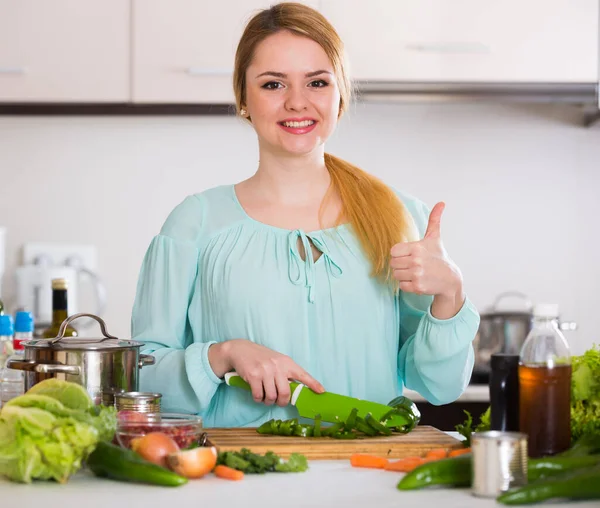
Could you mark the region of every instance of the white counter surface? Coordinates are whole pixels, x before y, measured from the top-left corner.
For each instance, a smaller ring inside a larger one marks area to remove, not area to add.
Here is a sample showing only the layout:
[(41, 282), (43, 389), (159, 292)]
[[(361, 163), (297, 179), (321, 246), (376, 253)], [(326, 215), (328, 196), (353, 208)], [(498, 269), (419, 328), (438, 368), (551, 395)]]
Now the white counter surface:
[[(489, 385), (477, 384), (479, 385), (469, 385), (460, 397), (455, 402), (489, 402), (490, 399), (489, 394)], [(425, 398), (415, 391), (407, 389), (403, 389), (403, 395), (415, 402), (424, 402)]]
[[(64, 485), (48, 482), (38, 482), (31, 485), (24, 485), (0, 481), (0, 505), (4, 507), (25, 508), (113, 508), (117, 507), (204, 508), (232, 507), (239, 508), (251, 507), (270, 508), (316, 508), (321, 507), (344, 508), (401, 508), (416, 507), (471, 508), (502, 507), (493, 500), (473, 497), (468, 489), (454, 489), (438, 488), (419, 491), (397, 491), (396, 485), (402, 474), (385, 471), (350, 467), (349, 461), (311, 461), (309, 471), (302, 473), (272, 473), (264, 475), (248, 475), (240, 482), (219, 479), (211, 475), (199, 480), (194, 480), (182, 487), (168, 488), (125, 483), (95, 478), (90, 473), (82, 472), (74, 476)], [(551, 503), (552, 508), (571, 506), (575, 508), (598, 508), (598, 501), (571, 503)]]

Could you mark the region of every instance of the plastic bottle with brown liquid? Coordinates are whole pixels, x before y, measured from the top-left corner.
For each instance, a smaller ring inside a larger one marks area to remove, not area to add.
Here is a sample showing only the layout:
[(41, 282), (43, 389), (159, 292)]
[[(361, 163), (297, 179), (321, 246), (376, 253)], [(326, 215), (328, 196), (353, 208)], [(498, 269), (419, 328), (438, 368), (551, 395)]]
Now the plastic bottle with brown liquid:
[(570, 410), (571, 378), (571, 358), (568, 344), (558, 326), (558, 306), (551, 304), (538, 304), (534, 310), (534, 325), (520, 351), (519, 374), (519, 407), (520, 431), (528, 435), (528, 453), (530, 457), (539, 457), (556, 454), (569, 448), (571, 443)]

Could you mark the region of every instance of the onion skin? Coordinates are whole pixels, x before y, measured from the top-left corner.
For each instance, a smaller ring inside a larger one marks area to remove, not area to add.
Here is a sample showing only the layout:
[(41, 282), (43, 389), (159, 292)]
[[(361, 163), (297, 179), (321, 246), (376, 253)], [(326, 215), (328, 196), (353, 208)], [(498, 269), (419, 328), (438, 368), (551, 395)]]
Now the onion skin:
[(143, 458), (148, 461), (163, 467), (167, 467), (167, 455), (176, 453), (180, 451), (179, 447), (175, 441), (169, 436), (160, 432), (153, 432), (132, 440), (130, 446), (133, 451), (137, 453)]
[(217, 451), (215, 447), (201, 447), (169, 454), (166, 459), (167, 465), (170, 469), (179, 475), (187, 478), (194, 479), (201, 478), (212, 471), (215, 468), (217, 460)]

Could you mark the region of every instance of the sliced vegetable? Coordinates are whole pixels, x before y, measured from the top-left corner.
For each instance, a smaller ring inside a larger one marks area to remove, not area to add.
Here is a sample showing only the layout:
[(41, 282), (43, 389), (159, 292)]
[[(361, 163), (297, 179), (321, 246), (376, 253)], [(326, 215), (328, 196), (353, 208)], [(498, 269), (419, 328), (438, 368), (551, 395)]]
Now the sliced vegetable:
[(263, 455), (253, 453), (249, 449), (243, 448), (239, 451), (232, 451), (222, 452), (218, 454), (217, 465), (225, 465), (229, 467), (243, 472), (247, 474), (263, 474), (269, 472), (302, 472), (308, 470), (308, 461), (304, 455), (292, 453), (287, 462), (271, 451)]
[(215, 468), (217, 461), (217, 450), (213, 447), (200, 447), (192, 449), (169, 454), (166, 459), (167, 464), (169, 468), (178, 474), (187, 478), (194, 479), (201, 478), (210, 472)]
[(371, 414), (372, 413), (367, 413), (365, 417), (365, 422), (377, 433), (381, 433), (385, 435), (391, 435), (392, 431), (388, 428), (376, 420)]
[(214, 473), (217, 477), (230, 480), (237, 481), (241, 480), (245, 477), (243, 472), (229, 467), (224, 465), (219, 465), (214, 468)]
[(176, 442), (169, 436), (161, 432), (151, 432), (141, 437), (132, 439), (129, 447), (135, 452), (148, 461), (161, 466), (167, 466), (167, 455), (181, 451)]
[(438, 449), (433, 449), (428, 451), (426, 454), (425, 458), (428, 459), (438, 460), (440, 459), (447, 458), (448, 456), (448, 452), (443, 448), (436, 448)]
[(471, 448), (461, 448), (463, 449), (458, 449), (452, 450), (448, 453), (448, 457), (453, 457), (461, 455), (468, 453), (471, 453)]
[(380, 469), (384, 469), (388, 463), (387, 459), (382, 457), (366, 454), (361, 454), (357, 453), (350, 456), (350, 462), (353, 467), (374, 468)]

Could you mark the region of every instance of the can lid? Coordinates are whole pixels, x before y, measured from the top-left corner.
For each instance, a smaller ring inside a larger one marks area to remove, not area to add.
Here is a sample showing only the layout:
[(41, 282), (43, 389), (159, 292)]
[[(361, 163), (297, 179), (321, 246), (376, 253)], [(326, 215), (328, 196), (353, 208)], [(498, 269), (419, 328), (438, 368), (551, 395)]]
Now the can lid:
[(519, 441), (527, 438), (527, 434), (519, 432), (505, 431), (501, 431), (491, 430), (493, 431), (475, 432), (473, 433), (472, 438), (478, 440), (494, 440), (515, 441)]
[(10, 336), (12, 337), (14, 333), (13, 320), (11, 315), (0, 315), (0, 336)]

